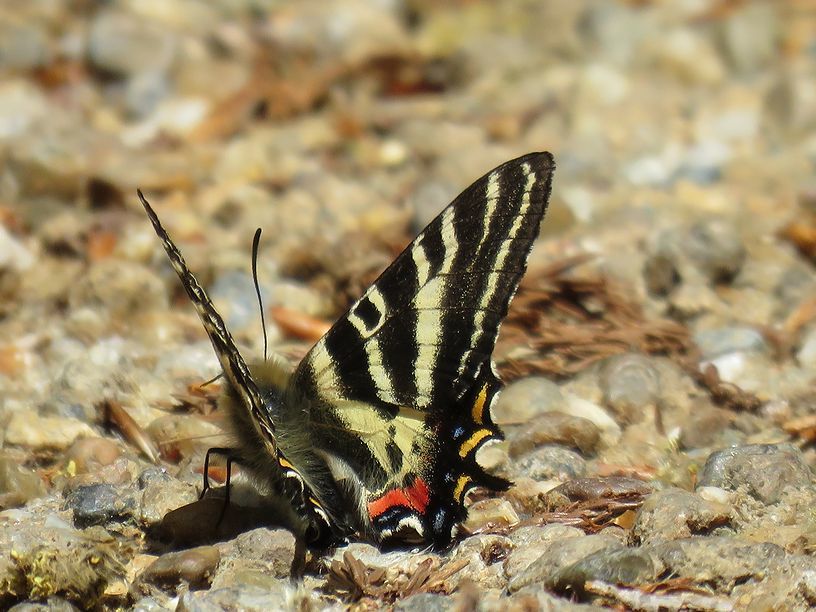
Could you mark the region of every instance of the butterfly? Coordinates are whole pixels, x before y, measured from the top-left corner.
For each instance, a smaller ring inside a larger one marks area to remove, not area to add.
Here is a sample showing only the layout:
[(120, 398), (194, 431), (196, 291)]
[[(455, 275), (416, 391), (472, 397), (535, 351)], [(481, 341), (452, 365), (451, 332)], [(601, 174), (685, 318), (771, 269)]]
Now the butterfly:
[(279, 358), (246, 363), (222, 319), (140, 190), (139, 198), (205, 328), (223, 370), (222, 405), (227, 411), (236, 436), (234, 447), (220, 450), (260, 481), (290, 510), (285, 523), (303, 545), (318, 548), (335, 544), (353, 535), (380, 545), (448, 547), (467, 512), (464, 499), (475, 486), (501, 492), (512, 484), (506, 479), (487, 473), (475, 459), (479, 448), (504, 436), (491, 417), (491, 408), (502, 386), (491, 357), (501, 323), (522, 277), (548, 203), (555, 164), (550, 153), (531, 153), (500, 165), (469, 186), (431, 222), (293, 368)]

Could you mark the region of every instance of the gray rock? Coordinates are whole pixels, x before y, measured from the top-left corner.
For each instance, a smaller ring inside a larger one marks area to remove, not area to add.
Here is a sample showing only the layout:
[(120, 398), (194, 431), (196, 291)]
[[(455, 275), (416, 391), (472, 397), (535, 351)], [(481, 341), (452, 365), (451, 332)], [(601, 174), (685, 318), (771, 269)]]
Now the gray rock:
[(560, 570), (553, 578), (555, 589), (560, 592), (583, 592), (585, 581), (596, 580), (619, 585), (633, 585), (654, 582), (662, 570), (662, 564), (647, 551), (636, 548), (626, 548), (608, 547), (591, 554), (571, 565)]
[(590, 453), (595, 450), (600, 440), (600, 432), (597, 426), (587, 419), (556, 412), (548, 412), (535, 418), (514, 434), (510, 439), (510, 456), (517, 457), (523, 455), (540, 446), (553, 443), (573, 447), (584, 453)]
[(638, 511), (631, 533), (632, 537), (636, 542), (647, 543), (686, 538), (699, 533), (708, 533), (714, 528), (727, 525), (731, 517), (731, 509), (725, 505), (703, 499), (697, 495), (680, 489), (670, 488), (654, 493), (648, 496)]
[(548, 508), (555, 509), (570, 505), (575, 502), (599, 499), (631, 499), (647, 495), (652, 491), (652, 485), (634, 478), (619, 476), (606, 477), (581, 478), (568, 481), (548, 491), (545, 499)]
[(454, 608), (454, 603), (450, 597), (433, 593), (419, 593), (400, 600), (395, 603), (393, 608), (394, 612), (446, 612)]
[(125, 107), (129, 114), (136, 118), (144, 118), (150, 115), (161, 101), (168, 95), (170, 88), (166, 73), (157, 71), (145, 71), (137, 74), (130, 78), (126, 84), (124, 97)]
[(749, 327), (731, 326), (698, 331), (694, 335), (694, 339), (701, 350), (705, 359), (712, 359), (727, 354), (737, 352), (764, 352), (768, 350), (767, 343), (762, 335), (756, 329)]
[(98, 69), (118, 75), (128, 76), (144, 72), (161, 72), (169, 69), (174, 59), (176, 51), (176, 40), (169, 30), (156, 26), (145, 19), (119, 12), (108, 11), (99, 13), (90, 26), (88, 45), (89, 60)]
[(773, 5), (752, 2), (744, 5), (727, 19), (720, 21), (720, 39), (725, 54), (733, 68), (742, 73), (753, 73), (775, 61), (778, 56), (780, 31), (777, 11)]
[(7, 508), (25, 505), (30, 500), (44, 495), (46, 491), (42, 478), (31, 469), (20, 464), (19, 458), (14, 457), (5, 452), (0, 451), (0, 507)]
[(270, 610), (288, 610), (288, 593), (291, 587), (288, 580), (281, 580), (277, 586), (260, 587), (253, 585), (245, 585), (228, 588), (211, 589), (206, 591), (193, 591), (184, 594), (179, 600), (176, 612), (221, 612), (225, 610), (240, 610), (248, 612), (266, 612)]
[(760, 580), (766, 577), (771, 567), (785, 558), (785, 551), (779, 546), (769, 543), (755, 543), (732, 537), (696, 536), (689, 538), (661, 543), (650, 547), (650, 551), (665, 565), (665, 570), (678, 578), (688, 578), (697, 583), (707, 583), (724, 590), (732, 588), (734, 584), (751, 579)]
[(68, 508), (73, 511), (74, 523), (79, 527), (87, 527), (93, 525), (103, 525), (112, 521), (123, 521), (132, 517), (137, 504), (132, 494), (124, 492), (119, 488), (109, 484), (93, 484), (80, 486), (67, 494), (66, 504)]
[(159, 586), (165, 588), (169, 587), (174, 588), (181, 584), (189, 585), (194, 588), (208, 587), (221, 557), (217, 548), (213, 546), (202, 546), (182, 551), (165, 553), (148, 566), (138, 577), (139, 581)]
[(729, 281), (735, 277), (742, 267), (746, 257), (746, 252), (742, 240), (733, 224), (718, 220), (707, 220), (693, 225), (688, 231), (681, 244), (683, 250), (691, 260), (710, 282), (718, 282)]
[(8, 612), (77, 612), (81, 609), (61, 597), (54, 596), (48, 598), (43, 602), (24, 602), (13, 606), (8, 609)]
[(554, 579), (559, 571), (602, 549), (620, 549), (625, 548), (617, 537), (606, 533), (600, 533), (577, 538), (567, 538), (542, 550), (540, 557), (520, 573), (510, 580), (509, 589), (511, 593), (530, 585), (542, 584), (551, 588), (555, 585)]
[(650, 358), (644, 355), (636, 354), (625, 354), (609, 358), (602, 364), (600, 379), (600, 384), (604, 394), (605, 403), (613, 410), (622, 422), (627, 423), (637, 422), (644, 418), (644, 409), (648, 406), (653, 406), (658, 402), (660, 390), (660, 377)]
[(554, 542), (570, 538), (579, 538), (584, 537), (584, 533), (578, 528), (555, 523), (542, 526), (527, 526), (518, 528), (511, 533), (511, 540), (514, 546), (508, 553), (504, 563), (505, 573), (509, 579), (515, 578), (540, 557), (542, 550), (548, 547)]
[(527, 377), (514, 382), (505, 387), (500, 394), (493, 408), (494, 421), (499, 425), (526, 424), (533, 418), (545, 412), (557, 410), (563, 406), (564, 398), (558, 386), (546, 378), (540, 377)]
[(462, 541), (455, 551), (452, 562), (467, 561), (467, 565), (454, 575), (446, 584), (452, 588), (469, 581), (479, 584), (481, 589), (498, 589), (503, 590), (506, 586), (507, 578), (502, 563), (512, 548), (512, 542), (510, 538), (501, 535), (484, 533), (474, 535)]
[(812, 473), (799, 450), (788, 444), (776, 445), (748, 445), (730, 448), (713, 453), (709, 457), (698, 480), (698, 486), (714, 486), (729, 490), (734, 490), (744, 485), (750, 495), (767, 504), (775, 503), (787, 487), (802, 487), (810, 484), (813, 477)]
[(532, 451), (515, 460), (511, 465), (514, 475), (524, 476), (537, 480), (544, 480), (555, 479), (564, 481), (582, 477), (586, 474), (586, 461), (576, 452), (558, 445), (546, 445)]
[(13, 70), (29, 70), (43, 66), (50, 60), (51, 53), (48, 47), (48, 40), (42, 29), (31, 23), (18, 23), (13, 24), (7, 23), (0, 24), (0, 69)]

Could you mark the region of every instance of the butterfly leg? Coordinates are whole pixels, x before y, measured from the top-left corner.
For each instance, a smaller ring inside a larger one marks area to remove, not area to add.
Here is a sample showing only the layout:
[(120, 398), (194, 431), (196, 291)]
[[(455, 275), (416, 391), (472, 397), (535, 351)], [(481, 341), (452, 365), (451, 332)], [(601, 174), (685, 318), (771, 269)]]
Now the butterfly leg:
[[(210, 489), (209, 476), (209, 464), (211, 455), (218, 455), (227, 457), (229, 462), (229, 458), (234, 452), (234, 450), (230, 448), (220, 447), (214, 447), (208, 449), (205, 456), (203, 472), (203, 487), (199, 499), (203, 499), (206, 493)], [(227, 479), (227, 487), (229, 482), (229, 476)], [(228, 477), (229, 475), (229, 466), (228, 468)]]
[(226, 486), (224, 502), (217, 521), (215, 525), (217, 530), (223, 520), (230, 502), (230, 482), (233, 462), (234, 462), (238, 459), (232, 454), (227, 455), (226, 470), (226, 481), (225, 486)]

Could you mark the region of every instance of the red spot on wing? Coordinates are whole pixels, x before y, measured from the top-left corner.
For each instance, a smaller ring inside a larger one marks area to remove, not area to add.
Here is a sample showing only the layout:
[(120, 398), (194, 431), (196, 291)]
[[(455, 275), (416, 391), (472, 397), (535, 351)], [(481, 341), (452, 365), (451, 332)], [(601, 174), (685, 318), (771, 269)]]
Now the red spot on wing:
[(393, 507), (401, 506), (415, 510), (419, 514), (424, 513), (429, 501), (429, 489), (425, 481), (418, 477), (408, 487), (392, 489), (373, 501), (369, 502), (368, 507), (369, 516), (374, 519)]

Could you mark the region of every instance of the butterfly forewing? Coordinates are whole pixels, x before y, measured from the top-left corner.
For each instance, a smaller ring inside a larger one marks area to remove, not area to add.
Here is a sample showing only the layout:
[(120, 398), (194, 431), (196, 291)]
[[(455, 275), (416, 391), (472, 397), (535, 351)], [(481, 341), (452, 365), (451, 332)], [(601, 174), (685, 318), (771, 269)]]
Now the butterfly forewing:
[(460, 503), (467, 489), (480, 483), (499, 488), (506, 482), (490, 478), (475, 464), (474, 453), (485, 442), (502, 434), (489, 420), (490, 401), (501, 386), (492, 373), (491, 357), (501, 321), (518, 286), (547, 205), (554, 163), (548, 153), (533, 153), (503, 164), (471, 185), (435, 218), (304, 358), (292, 378), (290, 389), (311, 404), (315, 442), (352, 468), (361, 481), (375, 537), (394, 535), (396, 527), (410, 527), (423, 539), (438, 542), (449, 539), (451, 526), (464, 515)]

